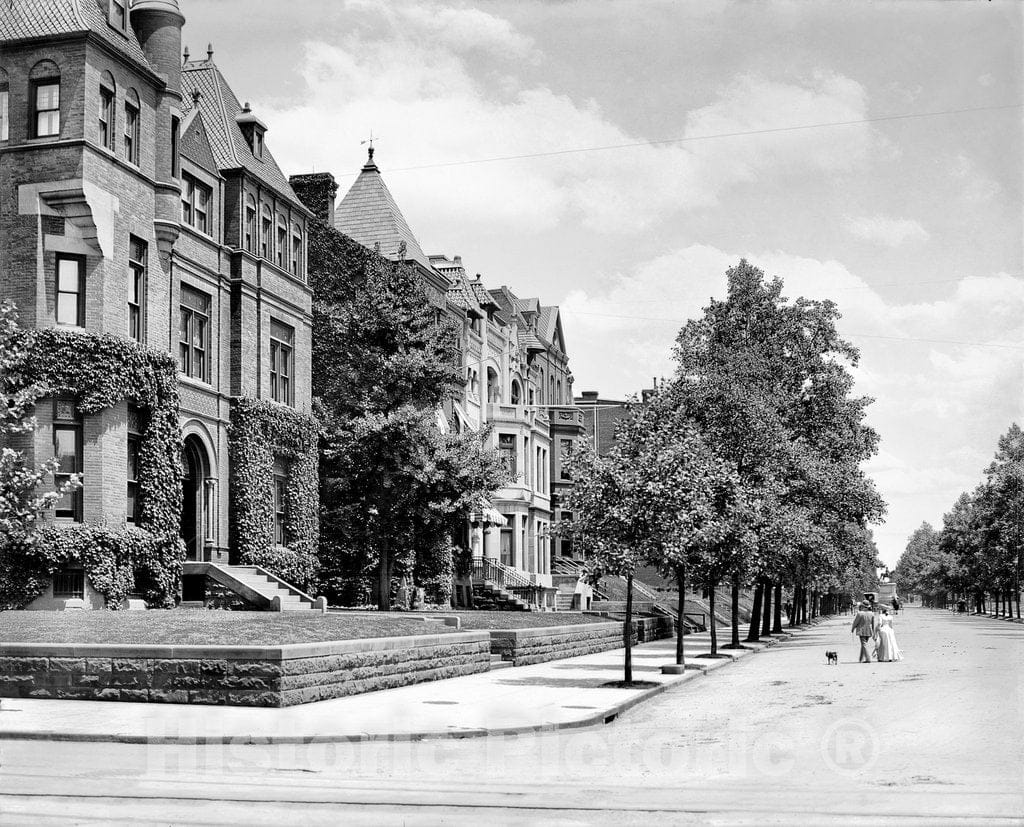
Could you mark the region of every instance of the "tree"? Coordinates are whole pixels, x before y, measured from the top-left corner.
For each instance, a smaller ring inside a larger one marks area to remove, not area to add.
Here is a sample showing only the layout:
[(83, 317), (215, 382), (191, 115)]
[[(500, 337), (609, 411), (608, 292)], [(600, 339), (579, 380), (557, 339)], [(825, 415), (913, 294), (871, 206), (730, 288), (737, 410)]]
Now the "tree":
[(481, 499), (505, 482), (505, 472), (495, 451), (487, 449), (480, 433), (444, 434), (439, 430), (437, 410), (462, 382), (458, 350), (453, 328), (438, 321), (416, 273), (408, 265), (391, 263), (320, 222), (313, 222), (310, 237), (310, 279), (315, 298), (313, 305), (313, 390), (324, 426), (321, 460), (321, 565), (328, 592), (373, 577), (373, 600), (382, 611), (391, 607), (395, 576), (423, 574), (433, 579), (439, 570), (451, 569), (451, 530)]
[[(784, 298), (780, 279), (766, 280), (763, 272), (743, 261), (727, 271), (728, 291), (724, 299), (711, 301), (700, 318), (688, 322), (677, 337), (677, 406), (693, 420), (714, 452), (733, 463), (746, 489), (762, 504), (758, 543), (741, 542), (742, 533), (734, 534), (734, 546), (705, 561), (707, 577), (718, 582), (732, 574), (735, 587), (744, 577), (758, 583), (750, 638), (756, 640), (762, 600), (767, 618), (772, 592), (785, 577), (794, 584), (798, 601), (806, 589), (824, 588), (846, 555), (853, 552), (850, 539), (884, 514), (884, 504), (859, 464), (877, 451), (878, 435), (862, 421), (870, 399), (850, 396), (854, 382), (848, 367), (856, 366), (860, 354), (835, 330), (839, 312), (834, 302)], [(734, 611), (733, 638), (738, 642), (738, 618)]]
[(77, 477), (56, 490), (39, 494), (36, 489), (57, 470), (57, 461), (53, 458), (37, 469), (26, 464), (23, 452), (11, 447), (12, 438), (35, 431), (36, 422), (32, 412), (35, 403), (42, 394), (41, 387), (27, 382), (24, 372), (32, 342), (31, 335), (18, 326), (15, 306), (5, 299), (0, 306), (0, 434), (0, 553), (16, 553), (33, 539), (42, 513), (54, 505), (64, 494), (78, 484)]
[(913, 532), (893, 571), (893, 579), (900, 594), (926, 594), (926, 573), (929, 565), (936, 560), (939, 553), (941, 534), (927, 522), (923, 522), (920, 527)]
[(644, 564), (649, 555), (649, 545), (656, 540), (659, 505), (656, 501), (657, 493), (646, 486), (640, 469), (625, 452), (620, 442), (604, 457), (598, 456), (588, 445), (573, 453), (566, 464), (575, 484), (566, 496), (564, 508), (573, 514), (573, 521), (560, 523), (558, 531), (570, 537), (587, 558), (587, 577), (593, 584), (607, 574), (626, 578), (626, 601), (623, 634), (624, 648), (624, 684), (632, 685), (632, 612), (633, 578), (637, 567)]

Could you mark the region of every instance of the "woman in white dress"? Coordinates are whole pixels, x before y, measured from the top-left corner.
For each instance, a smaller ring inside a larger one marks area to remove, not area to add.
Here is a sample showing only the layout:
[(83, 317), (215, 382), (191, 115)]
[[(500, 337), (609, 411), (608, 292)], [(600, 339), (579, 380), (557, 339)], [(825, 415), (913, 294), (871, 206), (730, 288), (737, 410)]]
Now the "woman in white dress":
[(877, 660), (881, 662), (887, 662), (898, 661), (902, 659), (902, 654), (897, 642), (892, 623), (892, 618), (884, 607), (881, 614), (878, 633)]

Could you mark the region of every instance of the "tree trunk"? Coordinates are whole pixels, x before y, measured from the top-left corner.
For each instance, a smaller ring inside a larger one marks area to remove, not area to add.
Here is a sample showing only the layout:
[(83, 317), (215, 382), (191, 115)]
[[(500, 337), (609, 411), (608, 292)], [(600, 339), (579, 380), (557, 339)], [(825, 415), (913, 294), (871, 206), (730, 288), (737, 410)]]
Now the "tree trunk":
[(380, 547), (380, 560), (378, 568), (377, 598), (378, 610), (387, 612), (391, 607), (391, 576), (393, 563), (387, 541), (382, 539)]
[(678, 592), (678, 606), (677, 629), (676, 656), (676, 663), (685, 668), (684, 651), (685, 621), (684, 615), (685, 609), (685, 573), (683, 568), (680, 567), (676, 569)]
[(808, 620), (808, 593), (805, 585), (801, 585), (801, 604), (800, 613), (801, 623), (806, 623)]
[(733, 581), (731, 595), (731, 648), (740, 649), (739, 624), (739, 594), (740, 590), (738, 574)]
[(795, 583), (792, 588), (792, 594), (790, 604), (790, 609), (788, 613), (788, 624), (791, 628), (795, 628), (796, 624), (796, 607), (798, 599), (799, 588)]
[(624, 627), (624, 643), (625, 647), (624, 670), (624, 680), (627, 685), (632, 684), (632, 614), (633, 592), (633, 576), (631, 572), (627, 577), (626, 612), (626, 617)]
[(773, 626), (772, 630), (773, 634), (781, 634), (783, 630), (781, 618), (782, 587), (781, 583), (777, 582), (774, 587)]
[(755, 589), (750, 626), (746, 640), (750, 642), (756, 642), (760, 639), (759, 635), (761, 608), (763, 597), (764, 586), (763, 581), (759, 579), (755, 585)]
[(711, 640), (711, 655), (717, 655), (717, 627), (715, 617), (715, 601), (717, 584), (713, 584), (709, 589), (710, 634)]
[(762, 624), (761, 635), (770, 637), (771, 633), (771, 614), (772, 592), (772, 585), (769, 580), (765, 580), (762, 610)]

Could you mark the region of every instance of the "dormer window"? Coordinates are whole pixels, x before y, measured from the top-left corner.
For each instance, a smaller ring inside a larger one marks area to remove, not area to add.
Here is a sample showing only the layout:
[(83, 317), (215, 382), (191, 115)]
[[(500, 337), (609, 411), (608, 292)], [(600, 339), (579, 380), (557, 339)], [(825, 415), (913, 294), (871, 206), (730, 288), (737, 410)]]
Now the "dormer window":
[(128, 0), (110, 0), (109, 7), (109, 24), (122, 33), (126, 32), (127, 28), (128, 17), (127, 10)]
[(255, 158), (261, 161), (263, 156), (264, 138), (266, 127), (251, 111), (250, 104), (246, 101), (241, 112), (236, 116), (236, 120)]

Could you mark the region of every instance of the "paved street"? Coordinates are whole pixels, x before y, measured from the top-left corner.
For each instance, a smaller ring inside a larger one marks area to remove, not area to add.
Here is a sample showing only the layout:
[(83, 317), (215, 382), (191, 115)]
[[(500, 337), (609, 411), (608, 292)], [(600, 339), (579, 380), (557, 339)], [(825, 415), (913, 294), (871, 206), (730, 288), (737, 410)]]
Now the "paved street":
[[(898, 818), (901, 824), (934, 824), (944, 816), (952, 823), (1024, 824), (1024, 626), (913, 608), (896, 619), (897, 635), (907, 657), (902, 663), (859, 665), (847, 618), (832, 619), (793, 640), (679, 686), (627, 712), (611, 725), (537, 735), (415, 742), (244, 746), (150, 746), (104, 743), (1, 742), (0, 823), (104, 821), (274, 824), (283, 822), (332, 823), (573, 823), (811, 823), (878, 824), (880, 819)], [(840, 651), (840, 666), (825, 666), (825, 649)]]

